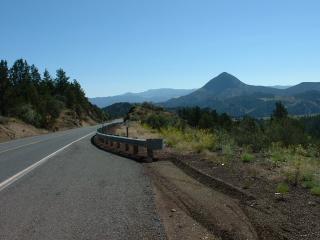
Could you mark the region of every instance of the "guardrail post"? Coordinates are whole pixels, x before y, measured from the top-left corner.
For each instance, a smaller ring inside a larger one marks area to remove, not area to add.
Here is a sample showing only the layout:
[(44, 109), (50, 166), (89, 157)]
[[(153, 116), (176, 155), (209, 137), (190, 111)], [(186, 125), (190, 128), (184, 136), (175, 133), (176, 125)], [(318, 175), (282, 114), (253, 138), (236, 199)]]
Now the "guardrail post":
[(133, 152), (134, 156), (136, 153), (137, 155), (139, 150), (138, 145), (133, 145)]
[(153, 156), (153, 150), (149, 148), (147, 148), (147, 154), (148, 158), (153, 159), (154, 154)]

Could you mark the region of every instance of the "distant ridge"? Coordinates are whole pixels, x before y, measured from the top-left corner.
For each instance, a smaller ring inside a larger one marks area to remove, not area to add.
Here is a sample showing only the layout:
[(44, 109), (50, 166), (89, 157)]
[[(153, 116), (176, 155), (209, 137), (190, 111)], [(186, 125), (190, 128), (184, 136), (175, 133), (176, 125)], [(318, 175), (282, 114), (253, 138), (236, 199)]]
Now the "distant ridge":
[(162, 102), (166, 101), (172, 98), (176, 98), (181, 96), (186, 95), (194, 91), (196, 89), (177, 89), (165, 88), (161, 88), (159, 89), (151, 89), (143, 92), (137, 93), (127, 93), (119, 95), (106, 97), (101, 97), (91, 98), (89, 99), (91, 103), (96, 105), (101, 108), (104, 107), (109, 106), (115, 103), (121, 102), (136, 103), (141, 103), (146, 101), (155, 103)]
[(275, 102), (280, 100), (288, 107), (289, 113), (296, 115), (302, 115), (320, 113), (320, 83), (316, 82), (304, 82), (288, 88), (282, 89), (271, 87), (247, 85), (234, 76), (228, 73), (224, 72), (212, 79), (202, 87), (195, 91), (187, 95), (177, 98), (171, 99), (162, 103), (163, 106), (173, 108), (177, 107), (194, 106), (206, 107), (213, 108), (221, 112), (226, 112), (234, 116), (252, 115), (256, 117), (262, 117), (269, 116), (271, 113)]

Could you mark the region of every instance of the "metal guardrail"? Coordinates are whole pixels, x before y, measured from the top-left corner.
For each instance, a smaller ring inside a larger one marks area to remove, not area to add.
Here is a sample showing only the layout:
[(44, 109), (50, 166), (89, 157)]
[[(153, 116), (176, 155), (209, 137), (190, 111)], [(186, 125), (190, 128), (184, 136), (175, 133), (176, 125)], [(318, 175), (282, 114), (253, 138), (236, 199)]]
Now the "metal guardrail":
[(123, 124), (123, 120), (116, 120), (112, 122), (105, 125), (98, 129), (96, 135), (101, 144), (102, 144), (108, 148), (115, 148), (120, 149), (122, 143), (123, 144), (125, 145), (125, 151), (128, 152), (130, 148), (129, 149), (129, 145), (133, 146), (133, 155), (137, 155), (139, 151), (139, 147), (143, 147), (147, 149), (147, 156), (150, 161), (154, 158), (154, 150), (159, 150), (163, 149), (164, 144), (163, 143), (163, 139), (138, 139), (120, 136), (109, 134), (108, 132), (111, 128), (121, 124)]

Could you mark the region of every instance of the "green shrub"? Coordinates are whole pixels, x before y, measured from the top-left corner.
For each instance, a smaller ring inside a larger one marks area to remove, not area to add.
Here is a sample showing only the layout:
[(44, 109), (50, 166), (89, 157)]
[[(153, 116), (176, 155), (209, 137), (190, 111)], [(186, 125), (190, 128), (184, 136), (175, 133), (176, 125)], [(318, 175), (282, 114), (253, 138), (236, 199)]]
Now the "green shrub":
[(303, 127), (299, 120), (288, 117), (289, 118), (278, 119), (274, 119), (269, 122), (266, 125), (266, 130), (265, 132), (268, 139), (272, 142), (279, 142), (285, 146), (288, 147), (288, 146), (301, 144), (305, 145), (308, 141), (307, 135), (306, 135)]
[(302, 184), (303, 187), (309, 189), (311, 189), (316, 186), (316, 183), (315, 182), (311, 180), (306, 180), (308, 181), (303, 181)]
[(241, 157), (242, 162), (247, 163), (252, 162), (254, 159), (254, 155), (253, 155), (249, 153), (246, 152), (242, 154)]
[(38, 127), (41, 126), (41, 118), (40, 114), (35, 111), (30, 104), (25, 104), (15, 109), (17, 116), (25, 122), (33, 125)]
[(310, 189), (312, 190), (310, 190), (313, 195), (320, 196), (320, 186), (315, 186)]
[(157, 129), (163, 128), (168, 126), (169, 120), (164, 115), (160, 114), (152, 114), (148, 116), (143, 122), (148, 125), (152, 128)]
[(279, 164), (284, 163), (291, 159), (291, 153), (289, 149), (282, 147), (280, 143), (272, 143), (270, 149), (269, 147), (269, 151), (270, 157), (272, 162), (278, 165)]
[(236, 144), (234, 140), (230, 134), (223, 130), (217, 130), (216, 132), (215, 130), (216, 140), (216, 150), (221, 150), (223, 155), (224, 155), (228, 158), (230, 158), (234, 156), (235, 148), (236, 148)]
[(289, 192), (289, 185), (287, 183), (281, 182), (283, 183), (279, 183), (277, 186), (276, 191), (278, 193), (284, 194)]
[(239, 146), (249, 146), (251, 147), (253, 151), (259, 151), (267, 146), (268, 141), (266, 136), (263, 132), (263, 131), (262, 127), (258, 120), (255, 119), (250, 117), (245, 117), (239, 122), (238, 126), (233, 129), (233, 135), (236, 141)]

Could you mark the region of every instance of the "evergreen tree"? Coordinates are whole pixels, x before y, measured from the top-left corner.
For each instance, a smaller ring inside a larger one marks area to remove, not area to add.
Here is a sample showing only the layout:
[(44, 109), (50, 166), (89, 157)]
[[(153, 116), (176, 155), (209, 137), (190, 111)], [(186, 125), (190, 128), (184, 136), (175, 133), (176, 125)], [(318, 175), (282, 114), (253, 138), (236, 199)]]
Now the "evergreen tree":
[(63, 95), (65, 94), (69, 85), (69, 77), (67, 77), (65, 71), (61, 68), (56, 71), (55, 87), (56, 89), (56, 94)]
[(8, 104), (10, 87), (9, 76), (9, 72), (7, 64), (7, 62), (3, 60), (1, 60), (0, 63), (0, 114), (2, 115), (6, 115), (8, 112)]
[(282, 102), (278, 101), (280, 102), (276, 102), (275, 107), (275, 109), (272, 114), (271, 119), (273, 119), (280, 120), (288, 117), (288, 113), (286, 108), (285, 107)]

